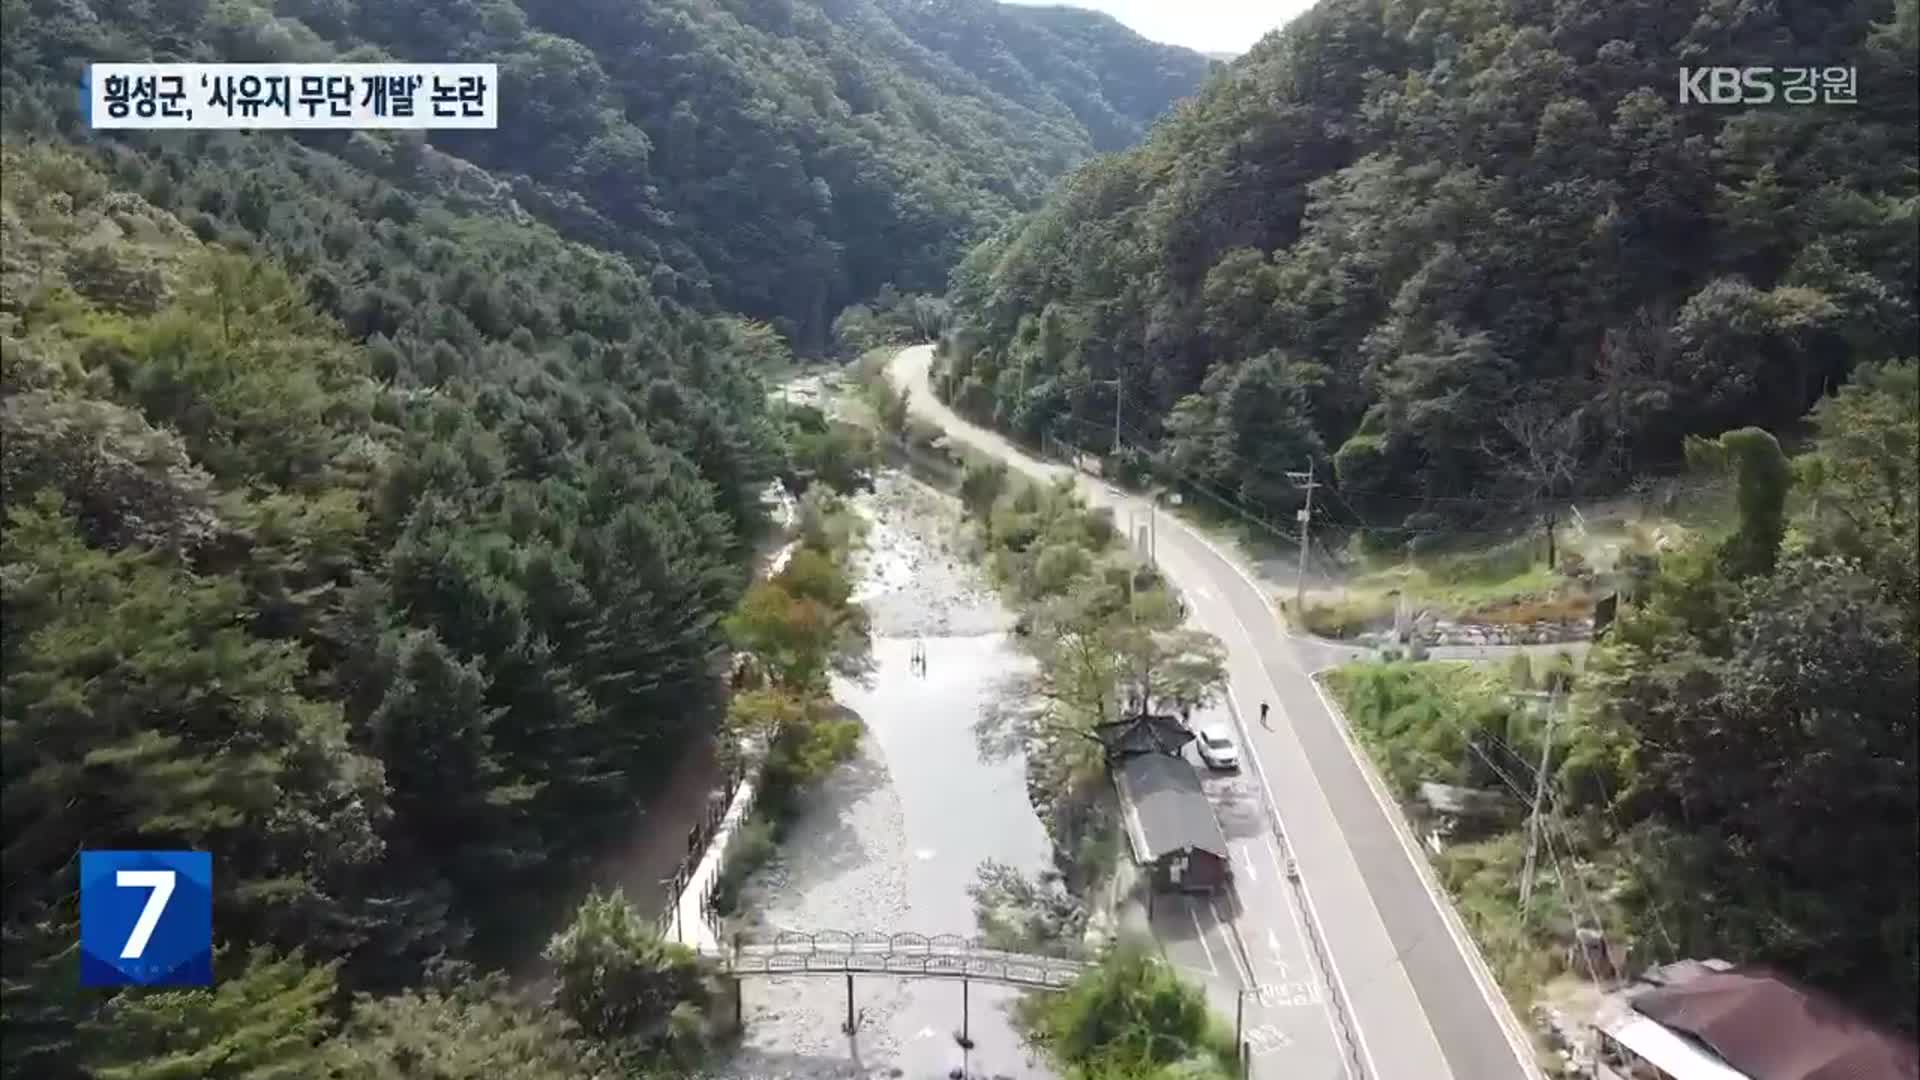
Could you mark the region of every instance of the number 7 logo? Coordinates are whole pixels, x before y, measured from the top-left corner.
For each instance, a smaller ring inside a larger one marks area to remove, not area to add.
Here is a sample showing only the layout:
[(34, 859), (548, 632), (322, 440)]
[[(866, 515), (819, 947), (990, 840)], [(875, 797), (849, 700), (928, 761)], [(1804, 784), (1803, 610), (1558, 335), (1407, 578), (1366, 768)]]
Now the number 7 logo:
[(116, 874), (116, 884), (123, 888), (152, 888), (124, 947), (119, 954), (121, 959), (141, 959), (175, 889), (176, 873), (170, 870), (118, 870)]
[(86, 986), (203, 986), (211, 984), (211, 913), (212, 859), (209, 853), (185, 851), (83, 851), (81, 857), (81, 983)]

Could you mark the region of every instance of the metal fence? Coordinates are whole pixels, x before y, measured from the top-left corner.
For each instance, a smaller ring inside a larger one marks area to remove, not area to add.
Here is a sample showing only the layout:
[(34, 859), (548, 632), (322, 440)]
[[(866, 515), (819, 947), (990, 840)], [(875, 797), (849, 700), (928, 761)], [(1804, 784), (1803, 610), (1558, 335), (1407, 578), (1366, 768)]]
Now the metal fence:
[[(718, 833), (747, 775), (750, 764), (745, 754), (737, 754), (719, 788), (710, 792), (703, 814), (688, 831), (686, 849), (671, 876), (662, 882), (667, 902), (657, 920), (657, 929), (661, 937), (684, 938), (683, 928), (677, 925), (680, 898), (690, 882), (708, 848)], [(718, 937), (719, 931), (717, 912), (712, 901), (720, 878), (716, 873), (703, 888), (699, 906), (702, 917)], [(749, 803), (742, 814), (742, 821), (752, 808)]]

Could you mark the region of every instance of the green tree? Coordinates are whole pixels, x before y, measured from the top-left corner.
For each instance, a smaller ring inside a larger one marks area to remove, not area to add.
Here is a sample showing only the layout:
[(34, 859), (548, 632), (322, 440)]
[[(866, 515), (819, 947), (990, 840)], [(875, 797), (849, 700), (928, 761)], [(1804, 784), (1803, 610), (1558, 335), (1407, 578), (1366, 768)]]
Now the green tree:
[(426, 1074), (444, 1080), (487, 1080), (507, 1076), (529, 1080), (610, 1080), (626, 1074), (565, 1019), (523, 1003), (498, 978), (467, 983), (450, 992), (432, 989), (414, 990), (387, 997), (358, 996), (337, 1038), (327, 1045), (327, 1076), (335, 1080), (406, 1080)]
[(683, 946), (662, 940), (618, 890), (610, 894), (593, 893), (581, 904), (572, 923), (549, 943), (544, 954), (555, 969), (554, 1005), (588, 1035), (603, 1041), (638, 1040), (644, 1042), (661, 1041), (677, 1030), (690, 1009), (696, 1019), (708, 1001), (707, 978), (695, 953)]
[(1913, 929), (1916, 825), (1909, 808), (1916, 795), (1912, 763), (1916, 655), (1903, 610), (1889, 603), (1881, 586), (1847, 560), (1793, 558), (1771, 575), (1754, 577), (1734, 602), (1724, 635), (1666, 641), (1658, 654), (1634, 648), (1600, 669), (1607, 690), (1603, 714), (1631, 733), (1638, 788), (1632, 802), (1680, 831), (1686, 852), (1665, 869), (1706, 896), (1742, 899), (1699, 910), (1703, 947), (1766, 958), (1826, 984), (1849, 989), (1895, 1016), (1910, 1015), (1911, 980), (1898, 987), (1885, 982), (1884, 957), (1920, 955)]
[(972, 517), (990, 526), (992, 508), (1008, 488), (1008, 471), (1003, 462), (969, 464), (962, 476), (959, 494), (963, 507)]
[[(191, 152), (16, 142), (10, 125), (4, 156), (8, 261), (0, 276), (0, 412), (4, 415), (0, 725), (6, 861), (32, 883), (7, 893), (2, 967), (7, 1080), (80, 1077), (104, 1002), (71, 987), (75, 847), (106, 842), (225, 851), (219, 899), (225, 948), (308, 948), (338, 959), (341, 990), (388, 992), (417, 984), (430, 957), (499, 958), (540, 921), (554, 870), (582, 868), (601, 839), (624, 828), (686, 739), (720, 720), (709, 664), (743, 585), (779, 445), (759, 374), (786, 354), (772, 332), (684, 309), (622, 258), (572, 244), (517, 215), (398, 187), (433, 175), (419, 140), (354, 139), (341, 159), (309, 148), (220, 138)], [(206, 31), (251, 49), (286, 28), (223, 16)], [(124, 51), (117, 24), (97, 22), (63, 46), (106, 55)], [(10, 78), (1, 90), (10, 119), (34, 112), (32, 88)], [(163, 17), (172, 46), (195, 39), (196, 8)]]
[(443, 865), (462, 889), (483, 889), (523, 863), (541, 858), (514, 832), (516, 808), (535, 793), (508, 775), (493, 744), (493, 729), (507, 710), (487, 706), (487, 681), (472, 664), (460, 664), (431, 632), (413, 632), (392, 644), (391, 677), (380, 702), (366, 722), (369, 743), (384, 764), (390, 800), (413, 855)]
[(1061, 994), (1038, 996), (1021, 1003), (1019, 1017), (1028, 1039), (1071, 1076), (1094, 1080), (1111, 1077), (1200, 1078), (1219, 1080), (1231, 1075), (1235, 1059), (1231, 1037), (1210, 1014), (1202, 990), (1184, 982), (1158, 957), (1138, 943), (1122, 943)]
[(1787, 459), (1773, 435), (1753, 427), (1725, 433), (1714, 443), (1696, 439), (1688, 444), (1689, 456), (1698, 465), (1716, 463), (1733, 475), (1738, 520), (1734, 532), (1722, 543), (1720, 553), (1733, 580), (1772, 572), (1786, 528), (1786, 502), (1794, 474)]
[(54, 494), (44, 491), (32, 507), (12, 507), (0, 543), (6, 588), (4, 772), (8, 806), (7, 855), (13, 866), (56, 882), (72, 851), (110, 836), (137, 846), (179, 846), (231, 852), (218, 898), (233, 933), (284, 935), (283, 942), (350, 946), (335, 878), (371, 865), (382, 853), (376, 830), (385, 813), (379, 766), (350, 749), (338, 707), (299, 692), (308, 661), (296, 645), (253, 638), (246, 629), (245, 591), (232, 579), (199, 577), (151, 552), (90, 550)]
[(1920, 362), (1911, 359), (1858, 369), (1853, 382), (1822, 402), (1812, 414), (1817, 436), (1812, 451), (1795, 460), (1800, 487), (1808, 501), (1806, 526), (1815, 551), (1843, 554), (1858, 560), (1909, 613), (1909, 632), (1920, 638), (1920, 570), (1910, 556), (1920, 537), (1920, 450)]
[(780, 688), (804, 697), (823, 694), (829, 670), (860, 671), (870, 646), (864, 611), (850, 601), (851, 586), (829, 553), (807, 546), (796, 547), (779, 573), (749, 588), (736, 611), (725, 624), (735, 646), (755, 659)]
[(213, 989), (144, 993), (124, 990), (110, 1002), (89, 1029), (86, 1073), (97, 1080), (265, 1080), (270, 1077), (323, 1077), (324, 1043), (336, 1025), (329, 1008), (336, 991), (337, 961), (320, 967), (306, 966), (297, 953), (277, 958), (266, 949), (254, 949), (239, 970), (223, 973)]
[(1021, 691), (1038, 705), (1020, 726), (1080, 736), (1089, 753), (1095, 725), (1122, 717), (1129, 705), (1172, 709), (1204, 705), (1225, 686), (1224, 652), (1218, 640), (1206, 632), (1179, 628), (1180, 616), (1171, 597), (1157, 589), (1138, 592), (1129, 600), (1124, 587), (1095, 577), (1081, 578), (1069, 592), (1043, 603), (1034, 614), (1027, 644), (1039, 663), (1031, 677), (1020, 681)]
[[(1319, 446), (1333, 455), (1341, 502), (1328, 497), (1328, 523), (1478, 525), (1508, 503), (1608, 488), (1681, 458), (1684, 439), (1752, 425), (1780, 431), (1863, 362), (1912, 353), (1920, 322), (1909, 296), (1920, 258), (1913, 235), (1912, 169), (1911, 4), (1841, 3), (1818, 28), (1777, 12), (1730, 28), (1704, 3), (1480, 11), (1326, 5), (1218, 75), (1137, 147), (1080, 166), (1025, 219), (980, 241), (952, 275), (951, 383), (958, 405), (979, 385), (993, 387), (994, 405), (970, 415), (1027, 434), (1113, 407), (1107, 381), (1124, 376), (1132, 439), (1253, 509), (1295, 497), (1280, 472)], [(1760, 64), (1774, 47), (1851, 48), (1895, 87), (1836, 124), (1780, 113), (1693, 114), (1673, 103), (1670, 74), (1698, 49), (1706, 25)], [(1072, 348), (1042, 348), (1051, 314), (1071, 312)]]

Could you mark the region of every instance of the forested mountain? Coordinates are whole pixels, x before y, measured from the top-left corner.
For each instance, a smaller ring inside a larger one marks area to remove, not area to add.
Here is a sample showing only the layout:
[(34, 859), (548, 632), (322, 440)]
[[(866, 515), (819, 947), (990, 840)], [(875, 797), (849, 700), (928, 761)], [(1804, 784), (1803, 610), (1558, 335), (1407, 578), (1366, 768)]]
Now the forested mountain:
[[(240, 139), (208, 148), (175, 183), (164, 157), (7, 145), (0, 314), (4, 581), (5, 1033), (7, 1076), (56, 1077), (145, 1057), (130, 1021), (84, 1036), (99, 998), (73, 999), (74, 851), (82, 847), (195, 848), (221, 853), (216, 902), (228, 976), (305, 985), (309, 977), (372, 990), (416, 983), (429, 960), (484, 959), (527, 932), (538, 900), (622, 824), (689, 734), (713, 723), (718, 622), (738, 597), (761, 515), (756, 490), (782, 463), (758, 370), (783, 354), (772, 333), (659, 304), (626, 262), (562, 241), (544, 227), (452, 213), (279, 139)], [(175, 217), (125, 189), (160, 187), (233, 216), (194, 212), (196, 225), (232, 246), (206, 246)], [(236, 186), (250, 165), (304, 177), (265, 206)], [(306, 1029), (259, 985), (251, 1016), (281, 1039)], [(345, 966), (240, 969), (250, 945)], [(387, 274), (363, 303), (322, 283), (372, 265)], [(195, 1037), (239, 1039), (223, 1022)]]
[[(5, 888), (1, 1075), (39, 1080), (89, 1076), (614, 1076), (600, 1050), (471, 973), (539, 944), (572, 883), (624, 831), (690, 737), (719, 723), (724, 619), (741, 601), (767, 480), (793, 468), (761, 376), (791, 359), (779, 329), (814, 344), (845, 302), (940, 284), (970, 236), (1031, 202), (1076, 160), (1130, 139), (1208, 68), (1197, 55), (1145, 45), (1100, 17), (956, 3), (465, 0), (105, 3), (4, 0), (0, 87), (6, 137), (0, 198), (0, 457)], [(495, 60), (503, 66), (502, 128), (469, 135), (158, 133), (99, 138), (77, 128), (75, 85), (85, 62), (114, 59), (370, 60)], [(75, 995), (75, 851), (84, 846), (218, 851), (218, 995)], [(630, 935), (615, 905), (601, 910), (602, 931)]]
[[(1108, 153), (1133, 145), (1174, 102), (1195, 92), (1211, 66), (1206, 58), (1188, 50), (1145, 40), (1109, 16), (1070, 6), (1036, 7), (981, 0), (880, 0), (882, 6), (911, 40), (982, 80), (993, 90), (1042, 115), (1058, 116), (1063, 107), (1084, 126), (1095, 150)], [(913, 70), (943, 84), (950, 79), (935, 68)]]
[[(432, 963), (491, 962), (545, 927), (546, 899), (622, 828), (688, 736), (717, 722), (715, 659), (761, 523), (758, 488), (785, 466), (759, 374), (788, 356), (776, 332), (715, 313), (738, 307), (815, 339), (839, 305), (893, 281), (923, 289), (940, 281), (969, 234), (1033, 200), (1052, 177), (1099, 146), (1130, 138), (1207, 66), (1194, 55), (1144, 46), (1098, 18), (1003, 17), (990, 4), (904, 7), (923, 46), (875, 4), (489, 3), (98, 4), (8, 1), (4, 11), (4, 480), (7, 1075), (41, 1077), (164, 1067), (143, 1042), (197, 1021), (133, 1011), (88, 1037), (101, 1002), (70, 999), (74, 850), (84, 844), (219, 850), (222, 966), (272, 1040), (251, 1047), (224, 1022), (198, 1025), (221, 1075), (298, 1055), (284, 1036), (324, 1028), (332, 992), (417, 986)], [(75, 130), (73, 85), (84, 62), (106, 59), (381, 59), (497, 59), (505, 74), (501, 130), (462, 138), (222, 133), (97, 139)], [(435, 997), (355, 1010), (354, 1026), (417, 1048), (421, 1025), (534, 1024), (482, 987), (460, 1000)], [(1049, 66), (1032, 46), (1077, 50)]]
[[(1916, 63), (1920, 9), (1913, 0), (1733, 4), (1700, 0), (1328, 0), (1227, 68), (1136, 148), (1083, 166), (1036, 212), (969, 253), (948, 296), (954, 316), (933, 385), (963, 411), (1037, 441), (1046, 434), (1101, 452), (1115, 445), (1123, 474), (1143, 467), (1286, 522), (1302, 496), (1287, 472), (1313, 466), (1334, 484), (1314, 505), (1377, 540), (1458, 540), (1468, 523), (1604, 490), (1682, 460), (1715, 476), (1736, 521), (1644, 554), (1612, 579), (1621, 617), (1589, 653), (1545, 790), (1580, 831), (1631, 850), (1633, 869), (1596, 875), (1629, 913), (1605, 932), (1634, 942), (1634, 956), (1722, 956), (1780, 966), (1911, 1032), (1920, 949), (1914, 808), (1920, 588), (1916, 573), (1920, 222)], [(1682, 66), (1854, 67), (1859, 101), (1741, 107), (1680, 102)], [(1501, 745), (1514, 733), (1501, 710), (1462, 714), (1459, 731), (1421, 698), (1380, 707), (1410, 754), (1434, 753), (1425, 739)], [(1511, 883), (1476, 851), (1445, 865)], [(1554, 946), (1595, 913), (1590, 907), (1547, 936)], [(1477, 927), (1498, 946), (1513, 929), (1490, 919)]]
[[(945, 367), (965, 411), (1035, 437), (1047, 430), (1105, 449), (1121, 380), (1128, 443), (1156, 450), (1168, 465), (1284, 519), (1300, 495), (1281, 472), (1315, 460), (1362, 519), (1391, 524), (1601, 488), (1676, 457), (1684, 435), (1791, 423), (1859, 363), (1919, 352), (1913, 292), (1919, 247), (1914, 0), (1743, 5), (1639, 0), (1601, 4), (1523, 0), (1328, 0), (1233, 64), (1137, 149), (1085, 165), (1037, 212), (972, 252), (954, 280), (953, 309), (964, 319)], [(1683, 64), (1856, 67), (1859, 103), (1733, 107), (1678, 102)]]
[[(511, 200), (571, 238), (629, 255), (656, 294), (767, 319), (803, 348), (819, 348), (837, 310), (891, 283), (904, 292), (938, 291), (966, 244), (1016, 211), (1029, 208), (1056, 177), (1097, 150), (1125, 146), (1177, 98), (1195, 91), (1212, 64), (1195, 53), (1145, 42), (1104, 16), (1070, 10), (1001, 8), (988, 0), (371, 0), (258, 0), (142, 5), (9, 0), (5, 82), (9, 125), (73, 125), (80, 64), (107, 59), (497, 61), (503, 69), (499, 131), (435, 134), (430, 145), (487, 171), (482, 174), (424, 152), (418, 138), (326, 137), (310, 140), (409, 190), (493, 201)], [(266, 172), (256, 178), (269, 201), (299, 178)], [(189, 139), (154, 141), (192, 157)]]

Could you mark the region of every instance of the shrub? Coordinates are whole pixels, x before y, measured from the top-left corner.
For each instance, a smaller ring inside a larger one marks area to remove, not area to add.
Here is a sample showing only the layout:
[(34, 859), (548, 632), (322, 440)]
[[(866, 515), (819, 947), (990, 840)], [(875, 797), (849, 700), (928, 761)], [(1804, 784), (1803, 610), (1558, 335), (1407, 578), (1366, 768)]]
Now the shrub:
[(1126, 943), (1117, 947), (1061, 994), (1032, 996), (1017, 1006), (1017, 1019), (1032, 1041), (1057, 1063), (1079, 1076), (1148, 1076), (1175, 1065), (1185, 1077), (1228, 1077), (1236, 1056), (1231, 1037), (1209, 1011), (1206, 998), (1199, 988), (1182, 981), (1171, 968), (1139, 943)]
[(701, 1006), (708, 996), (705, 971), (693, 950), (662, 940), (618, 890), (607, 896), (595, 892), (582, 903), (571, 925), (552, 939), (544, 953), (557, 972), (553, 1003), (588, 1035), (604, 1041), (667, 1042), (675, 1011), (684, 1005)]
[(1373, 596), (1359, 596), (1330, 602), (1309, 602), (1298, 613), (1298, 623), (1311, 633), (1335, 639), (1347, 638), (1391, 623), (1395, 604), (1391, 598)]
[(776, 824), (762, 815), (757, 814), (744, 824), (732, 839), (716, 881), (712, 900), (715, 910), (722, 915), (730, 915), (737, 911), (741, 891), (749, 877), (771, 857), (776, 847)]

